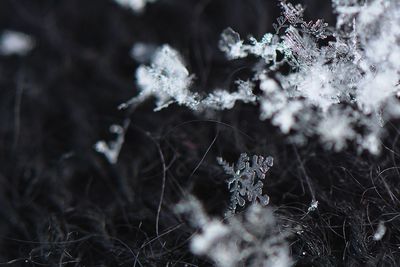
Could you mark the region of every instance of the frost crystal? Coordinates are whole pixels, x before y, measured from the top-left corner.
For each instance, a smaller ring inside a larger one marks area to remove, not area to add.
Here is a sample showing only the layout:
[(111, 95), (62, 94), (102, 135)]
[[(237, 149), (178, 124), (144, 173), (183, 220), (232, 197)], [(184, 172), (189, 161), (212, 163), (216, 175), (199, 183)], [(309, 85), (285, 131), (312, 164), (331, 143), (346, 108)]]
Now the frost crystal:
[(247, 200), (254, 203), (258, 201), (264, 206), (269, 203), (269, 196), (265, 195), (262, 195), (263, 182), (261, 180), (265, 179), (266, 172), (273, 166), (273, 158), (269, 157), (265, 158), (261, 156), (253, 155), (251, 165), (250, 160), (246, 153), (242, 153), (239, 158), (236, 166), (229, 164), (221, 158), (217, 158), (218, 163), (221, 165), (226, 173), (231, 176), (228, 181), (228, 189), (230, 189), (231, 195), (231, 201), (228, 213), (235, 213), (238, 203), (242, 208), (246, 202), (245, 198), (247, 195)]

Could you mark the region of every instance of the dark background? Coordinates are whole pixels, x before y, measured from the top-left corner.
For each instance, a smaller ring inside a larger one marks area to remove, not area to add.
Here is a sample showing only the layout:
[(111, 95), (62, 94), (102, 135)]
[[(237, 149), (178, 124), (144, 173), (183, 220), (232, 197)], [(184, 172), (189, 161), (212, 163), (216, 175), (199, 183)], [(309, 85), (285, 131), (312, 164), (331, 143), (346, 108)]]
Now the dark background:
[[(253, 63), (252, 59), (228, 62), (218, 48), (219, 35), (228, 26), (239, 32), (243, 38), (251, 34), (258, 38), (268, 31), (280, 12), (277, 1), (247, 0), (162, 0), (148, 6), (143, 14), (136, 14), (117, 5), (112, 0), (66, 0), (62, 1), (0, 0), (0, 30), (16, 30), (32, 35), (36, 41), (36, 47), (28, 56), (0, 56), (0, 261), (7, 265), (20, 266), (132, 266), (136, 261), (136, 266), (210, 266), (206, 259), (194, 257), (188, 250), (188, 241), (194, 230), (181, 218), (174, 213), (174, 205), (189, 193), (196, 195), (212, 215), (221, 216), (228, 204), (229, 198), (222, 169), (217, 164), (215, 158), (221, 156), (234, 163), (241, 152), (274, 156), (275, 164), (268, 176), (264, 190), (281, 216), (286, 218), (288, 227), (300, 226), (305, 230), (302, 235), (293, 234), (290, 239), (293, 256), (299, 266), (395, 266), (399, 264), (398, 195), (398, 136), (395, 122), (391, 123), (382, 156), (358, 155), (351, 147), (340, 154), (323, 150), (313, 139), (304, 147), (297, 148), (287, 143), (285, 137), (267, 121), (258, 120), (258, 107), (238, 104), (233, 110), (220, 113), (212, 118), (196, 115), (184, 108), (172, 106), (155, 114), (152, 101), (148, 101), (133, 112), (117, 110), (117, 106), (137, 94), (134, 81), (134, 72), (138, 65), (128, 54), (134, 43), (170, 44), (182, 54), (191, 73), (196, 73), (194, 90), (205, 93), (217, 87), (232, 88), (236, 79), (248, 77)], [(108, 132), (110, 124), (122, 124), (127, 117), (131, 120), (118, 164), (112, 165), (92, 148), (98, 140), (112, 140), (116, 137)], [(322, 18), (334, 26), (334, 18), (329, 1), (306, 0), (306, 17), (313, 20)], [(382, 219), (389, 230), (380, 242), (373, 241), (371, 237)], [(305, 177), (311, 178), (311, 187), (320, 205), (316, 212), (306, 214), (312, 197)], [(162, 190), (164, 194), (158, 233), (156, 231), (156, 214)], [(164, 173), (166, 186), (162, 189)], [(163, 162), (168, 170), (163, 172)]]

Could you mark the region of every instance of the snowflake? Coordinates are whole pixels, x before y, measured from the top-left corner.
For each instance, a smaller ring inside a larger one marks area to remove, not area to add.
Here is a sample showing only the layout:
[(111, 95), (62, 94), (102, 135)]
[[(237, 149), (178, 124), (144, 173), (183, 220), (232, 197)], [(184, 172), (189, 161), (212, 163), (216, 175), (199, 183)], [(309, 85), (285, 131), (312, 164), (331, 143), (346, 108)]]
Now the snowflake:
[(261, 156), (253, 155), (251, 165), (250, 163), (250, 159), (246, 153), (242, 153), (239, 158), (236, 167), (228, 163), (221, 158), (217, 158), (218, 163), (221, 165), (226, 173), (231, 176), (228, 181), (228, 189), (230, 189), (231, 195), (231, 201), (228, 213), (235, 213), (238, 203), (242, 208), (246, 202), (245, 198), (247, 195), (247, 200), (251, 202), (255, 202), (259, 201), (261, 205), (267, 205), (269, 202), (269, 195), (262, 195), (263, 182), (261, 180), (265, 179), (266, 172), (273, 166), (273, 158), (269, 157), (265, 158)]
[[(261, 109), (261, 119), (270, 119), (271, 123), (279, 127), (283, 133), (287, 134), (291, 131), (300, 138), (288, 138), (292, 140), (305, 140), (311, 136), (318, 136), (325, 147), (333, 148), (338, 151), (346, 147), (346, 141), (355, 141), (360, 151), (365, 149), (374, 154), (379, 152), (379, 140), (383, 131), (376, 128), (384, 126), (385, 121), (399, 117), (398, 104), (391, 104), (400, 90), (399, 76), (400, 70), (400, 5), (398, 1), (373, 0), (365, 3), (355, 0), (334, 0), (333, 5), (338, 17), (337, 28), (331, 28), (322, 20), (306, 22), (303, 18), (303, 8), (299, 5), (294, 5), (281, 1), (282, 15), (274, 25), (275, 34), (266, 33), (260, 43), (251, 37), (248, 43), (240, 39), (240, 35), (229, 28), (222, 33), (221, 40), (225, 40), (220, 47), (229, 59), (253, 55), (266, 61), (262, 69), (258, 68), (252, 81), (259, 82), (264, 95), (258, 99)], [(279, 73), (279, 67), (286, 63), (292, 68), (288, 74)], [(326, 38), (331, 35), (335, 39), (322, 46), (320, 40)], [(283, 59), (277, 62), (276, 53), (283, 54)], [(354, 107), (349, 114), (347, 107)], [(330, 131), (325, 128), (331, 125)]]
[(189, 197), (186, 201), (179, 203), (176, 208), (176, 212), (182, 214), (187, 214), (192, 226), (200, 229), (193, 236), (190, 241), (190, 249), (193, 254), (207, 257), (212, 260), (215, 266), (220, 267), (246, 266), (253, 267), (264, 266), (287, 267), (292, 266), (293, 262), (290, 256), (289, 244), (286, 240), (290, 235), (288, 230), (282, 227), (282, 222), (275, 217), (274, 213), (270, 207), (263, 207), (258, 204), (254, 204), (248, 207), (245, 212), (229, 217), (224, 221), (215, 218), (211, 218), (205, 212), (200, 202), (193, 197)]
[(333, 147), (335, 151), (339, 151), (346, 147), (347, 140), (351, 140), (355, 137), (355, 133), (351, 125), (355, 121), (351, 115), (352, 111), (348, 111), (346, 112), (341, 110), (335, 109), (331, 114), (327, 114), (325, 118), (322, 119), (317, 127), (317, 131), (319, 132), (322, 141), (324, 141), (325, 145), (329, 147)]
[[(400, 117), (396, 95), (400, 95), (400, 2), (380, 0), (365, 1), (357, 0), (333, 0), (333, 7), (338, 17), (336, 28), (330, 27), (322, 20), (305, 21), (303, 17), (304, 8), (299, 5), (294, 5), (281, 0), (282, 14), (274, 25), (275, 33), (266, 33), (259, 41), (254, 36), (242, 41), (239, 34), (229, 27), (222, 32), (219, 47), (230, 60), (252, 56), (260, 59), (253, 69), (256, 74), (247, 81), (237, 81), (237, 90), (233, 92), (225, 89), (217, 89), (208, 94), (192, 92), (191, 88), (195, 76), (190, 74), (178, 52), (167, 45), (157, 49), (150, 61), (150, 65), (141, 65), (137, 70), (136, 75), (139, 95), (120, 107), (126, 107), (130, 104), (141, 103), (150, 97), (156, 98), (156, 112), (173, 103), (190, 108), (198, 113), (216, 110), (232, 109), (236, 102), (255, 103), (261, 107), (260, 117), (279, 127), (282, 133), (290, 135), (287, 140), (305, 144), (309, 137), (318, 137), (324, 146), (338, 151), (345, 148), (348, 141), (356, 143), (358, 151), (367, 150), (376, 155), (380, 150), (380, 138), (384, 132), (385, 121)], [(145, 50), (143, 46), (137, 46), (135, 52), (139, 59), (144, 55), (148, 58), (151, 53)], [(263, 96), (254, 95), (254, 88), (259, 85)], [(346, 119), (335, 125), (336, 120), (349, 116), (350, 121)], [(330, 125), (334, 125), (334, 131), (330, 132), (324, 129)], [(320, 42), (328, 36), (332, 37), (330, 41)], [(289, 72), (280, 72), (286, 68)]]
[(155, 52), (150, 66), (140, 65), (136, 72), (137, 83), (141, 94), (120, 106), (120, 108), (125, 108), (129, 105), (133, 104), (140, 103), (152, 96), (156, 98), (156, 108), (153, 110), (158, 111), (169, 106), (171, 104), (176, 102), (180, 105), (184, 105), (196, 110), (199, 103), (197, 94), (193, 94), (189, 89), (193, 78), (185, 66), (178, 52), (168, 45), (164, 45)]
[[(156, 100), (156, 107), (153, 111), (159, 111), (167, 107), (173, 103), (190, 108), (192, 110), (196, 111), (217, 110), (232, 109), (237, 101), (241, 101), (245, 103), (256, 102), (256, 97), (253, 93), (254, 84), (249, 81), (236, 80), (235, 84), (237, 85), (237, 91), (232, 92), (222, 89), (217, 89), (206, 96), (202, 97), (197, 93), (191, 91), (190, 88), (195, 75), (191, 75), (184, 64), (181, 55), (174, 49), (168, 45), (165, 45), (155, 50), (149, 66), (145, 65), (140, 65), (136, 72), (136, 78), (138, 87), (140, 91), (139, 95), (124, 103), (119, 106), (120, 110), (132, 105), (138, 105), (153, 96)], [(153, 48), (147, 46), (143, 47), (143, 44), (139, 44), (134, 47), (134, 56), (142, 57), (144, 52), (146, 58), (150, 57), (149, 54)]]
[(113, 0), (117, 3), (122, 6), (126, 8), (129, 8), (135, 12), (142, 12), (147, 4), (147, 3), (151, 3), (156, 1), (158, 0)]
[[(261, 40), (259, 41), (253, 37), (250, 37), (249, 40), (250, 44), (245, 44), (243, 40), (240, 39), (240, 35), (234, 31), (229, 27), (222, 32), (221, 37), (219, 44), (220, 50), (224, 52), (228, 59), (234, 59), (247, 57), (249, 54), (261, 57), (264, 59), (266, 64), (273, 63), (273, 65), (282, 64), (284, 60), (285, 62), (291, 58), (291, 51), (287, 49), (284, 43), (279, 41), (279, 38), (269, 33), (265, 34)], [(281, 53), (286, 55), (282, 62), (277, 61), (277, 53)]]
[(0, 55), (6, 55), (4, 56), (15, 55), (24, 56), (28, 54), (34, 47), (35, 46), (35, 42), (34, 38), (29, 35), (20, 32), (10, 31), (5, 31), (1, 34), (0, 39)]
[(248, 55), (244, 48), (243, 47), (243, 41), (240, 40), (240, 35), (234, 31), (230, 28), (226, 28), (221, 35), (221, 38), (219, 42), (219, 47), (221, 51), (225, 52), (228, 58), (231, 59), (235, 59), (245, 57)]

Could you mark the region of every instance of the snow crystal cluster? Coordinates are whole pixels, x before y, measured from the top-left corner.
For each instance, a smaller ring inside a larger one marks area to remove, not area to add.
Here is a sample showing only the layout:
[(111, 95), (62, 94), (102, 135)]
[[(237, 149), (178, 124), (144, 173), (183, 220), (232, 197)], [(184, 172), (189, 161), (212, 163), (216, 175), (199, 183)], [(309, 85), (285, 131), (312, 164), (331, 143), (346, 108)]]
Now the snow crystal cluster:
[[(334, 1), (334, 7), (338, 17), (336, 28), (330, 28), (321, 20), (306, 22), (303, 18), (303, 8), (299, 5), (294, 5), (281, 1), (282, 15), (274, 26), (276, 32), (272, 34), (268, 33), (259, 42), (251, 37), (247, 43), (241, 40), (239, 35), (231, 29), (225, 30), (222, 35), (220, 46), (229, 59), (242, 58), (250, 54), (259, 57), (264, 65), (257, 70), (253, 79), (260, 82), (260, 88), (265, 94), (260, 100), (261, 110), (261, 119), (269, 119), (285, 133), (293, 132), (292, 140), (298, 143), (304, 143), (307, 137), (318, 136), (326, 146), (338, 151), (346, 147), (348, 141), (355, 141), (360, 151), (366, 149), (375, 154), (379, 153), (381, 135), (385, 121), (400, 116), (397, 97), (399, 93), (400, 65), (400, 3), (396, 1), (375, 0), (365, 4), (359, 4), (355, 1)], [(290, 66), (291, 72), (284, 76), (278, 68), (284, 64)], [(333, 39), (326, 45), (321, 45), (321, 40), (328, 38)], [(283, 55), (282, 61), (277, 62), (277, 52)]]
[(207, 257), (212, 260), (217, 267), (224, 267), (247, 266), (254, 267), (263, 266), (288, 267), (292, 265), (290, 254), (289, 246), (286, 240), (290, 234), (280, 228), (278, 222), (270, 208), (265, 208), (255, 204), (249, 207), (244, 214), (233, 216), (228, 218), (226, 223), (214, 218), (211, 218), (206, 214), (198, 200), (191, 198), (177, 206), (177, 212), (188, 215), (192, 225), (200, 230), (190, 241), (190, 248), (193, 254)]
[[(151, 96), (156, 99), (156, 111), (164, 108), (173, 103), (186, 106), (193, 110), (216, 110), (231, 109), (238, 100), (247, 103), (258, 103), (260, 107), (260, 119), (269, 121), (289, 136), (288, 140), (302, 145), (311, 137), (318, 137), (327, 148), (339, 151), (345, 148), (350, 142), (354, 143), (360, 152), (367, 150), (374, 154), (379, 154), (385, 122), (400, 116), (400, 106), (398, 102), (400, 86), (400, 1), (377, 0), (361, 2), (354, 0), (333, 0), (333, 7), (337, 17), (337, 27), (330, 27), (322, 20), (306, 21), (303, 16), (304, 10), (302, 6), (281, 1), (282, 14), (273, 25), (276, 32), (266, 34), (259, 40), (251, 37), (247, 40), (242, 40), (239, 34), (230, 28), (223, 31), (219, 46), (230, 61), (250, 55), (259, 59), (259, 63), (254, 66), (254, 76), (248, 81), (237, 81), (238, 91), (233, 93), (226, 90), (218, 89), (206, 96), (190, 91), (196, 77), (190, 74), (178, 52), (166, 44), (154, 52), (150, 66), (143, 65), (138, 68), (136, 76), (140, 94), (123, 106), (133, 103), (140, 103)], [(262, 94), (257, 96), (253, 93), (255, 84), (259, 84)], [(289, 68), (289, 73), (280, 71), (282, 67)]]
[[(169, 106), (173, 103), (184, 106), (196, 111), (201, 111), (207, 109), (218, 110), (229, 109), (233, 108), (235, 102), (239, 100), (247, 103), (256, 101), (256, 97), (252, 92), (254, 84), (248, 81), (237, 81), (238, 90), (235, 92), (228, 92), (227, 90), (217, 89), (205, 97), (190, 90), (194, 76), (190, 74), (183, 61), (179, 53), (168, 45), (164, 45), (156, 50), (152, 58), (150, 66), (140, 65), (136, 72), (136, 78), (138, 87), (140, 91), (139, 95), (124, 103), (119, 108), (123, 108), (140, 103), (151, 97), (156, 98), (156, 107), (153, 111), (158, 111)], [(138, 50), (135, 45), (134, 50)]]
[(177, 51), (173, 49), (168, 45), (164, 45), (155, 52), (151, 65), (149, 66), (142, 65), (137, 69), (136, 74), (137, 84), (140, 90), (140, 94), (136, 97), (132, 99), (128, 103), (121, 105), (122, 108), (128, 104), (139, 103), (152, 96), (156, 98), (156, 106), (155, 111), (168, 107), (171, 103), (175, 103), (187, 106), (193, 109), (198, 105), (197, 95), (190, 92), (189, 90), (193, 77), (189, 73)]

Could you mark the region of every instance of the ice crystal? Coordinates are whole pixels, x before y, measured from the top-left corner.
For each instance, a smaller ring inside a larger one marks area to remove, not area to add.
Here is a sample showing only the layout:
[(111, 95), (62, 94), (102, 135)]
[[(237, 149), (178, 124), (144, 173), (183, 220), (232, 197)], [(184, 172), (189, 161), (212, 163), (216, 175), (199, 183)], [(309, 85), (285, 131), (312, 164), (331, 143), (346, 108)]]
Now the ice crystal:
[(130, 104), (139, 103), (150, 97), (156, 97), (156, 106), (155, 111), (158, 111), (169, 106), (171, 104), (175, 102), (180, 105), (184, 105), (196, 110), (198, 104), (197, 95), (190, 92), (189, 88), (193, 78), (185, 66), (178, 52), (169, 46), (168, 45), (164, 45), (155, 52), (150, 66), (140, 65), (136, 72), (136, 76), (138, 87), (140, 91), (139, 95), (128, 102), (121, 105), (121, 108), (125, 107)]
[[(149, 65), (141, 65), (136, 72), (139, 95), (124, 105), (142, 102), (152, 96), (156, 99), (156, 111), (166, 107), (173, 102), (196, 111), (221, 110), (234, 108), (235, 102), (258, 103), (260, 107), (260, 119), (267, 120), (289, 136), (288, 140), (298, 143), (305, 143), (309, 137), (319, 137), (324, 146), (339, 151), (352, 142), (360, 152), (367, 150), (374, 154), (380, 152), (380, 139), (386, 121), (400, 117), (399, 103), (396, 98), (400, 93), (400, 2), (381, 0), (366, 1), (358, 0), (333, 0), (333, 7), (338, 17), (336, 27), (330, 27), (321, 19), (315, 21), (306, 21), (303, 16), (304, 8), (300, 5), (294, 5), (285, 1), (280, 2), (282, 14), (274, 24), (275, 33), (267, 33), (259, 40), (253, 37), (242, 40), (239, 34), (229, 27), (222, 32), (219, 47), (230, 61), (251, 56), (261, 59), (253, 69), (255, 74), (247, 81), (237, 81), (237, 91), (217, 89), (207, 95), (191, 91), (196, 76), (190, 74), (178, 52), (167, 45), (156, 50)], [(258, 84), (263, 94), (257, 97), (253, 89)], [(282, 66), (289, 68), (289, 72), (280, 72)], [(320, 42), (328, 37), (329, 41)]]
[(226, 28), (228, 29), (225, 29), (221, 36), (221, 38), (219, 44), (221, 51), (225, 52), (227, 56), (229, 59), (233, 59), (245, 57), (247, 56), (247, 52), (243, 49), (243, 42), (244, 41), (240, 40), (240, 35), (234, 31), (230, 28)]
[[(139, 66), (136, 72), (136, 77), (138, 88), (140, 91), (139, 95), (120, 105), (120, 108), (125, 108), (129, 106), (141, 103), (152, 96), (156, 99), (156, 107), (153, 111), (158, 111), (169, 106), (170, 104), (175, 103), (179, 105), (184, 106), (196, 111), (232, 109), (237, 101), (248, 103), (256, 101), (256, 97), (253, 93), (254, 84), (249, 81), (243, 81), (239, 80), (234, 83), (237, 85), (237, 91), (232, 92), (222, 89), (217, 89), (206, 96), (202, 98), (198, 93), (190, 91), (190, 88), (195, 75), (191, 75), (184, 64), (181, 55), (174, 49), (167, 45), (163, 45), (153, 53), (150, 66), (144, 65)], [(133, 50), (134, 56), (139, 60), (148, 58), (151, 47), (143, 47), (143, 44), (137, 44)]]
[(227, 218), (226, 223), (214, 218), (211, 218), (207, 215), (199, 202), (195, 198), (191, 197), (190, 199), (180, 203), (176, 209), (178, 213), (188, 214), (193, 227), (199, 228), (200, 231), (194, 235), (190, 242), (190, 251), (196, 255), (205, 256), (212, 260), (217, 267), (224, 267), (247, 266), (253, 267), (260, 266), (288, 267), (292, 265), (292, 261), (290, 257), (289, 246), (286, 240), (289, 236), (288, 232), (281, 229), (279, 223), (271, 209), (254, 204), (248, 208), (244, 214), (234, 216)]
[(352, 111), (345, 112), (341, 110), (335, 109), (332, 114), (328, 114), (318, 123), (317, 130), (325, 144), (330, 148), (333, 147), (335, 151), (339, 151), (346, 147), (346, 141), (354, 138), (356, 134), (351, 125), (354, 121), (354, 118), (352, 118)]
[[(221, 40), (231, 40), (219, 43), (221, 50), (231, 59), (253, 55), (265, 60), (265, 68), (257, 70), (253, 80), (260, 81), (260, 87), (265, 94), (259, 99), (261, 110), (261, 119), (269, 119), (285, 133), (294, 130), (300, 139), (292, 138), (291, 140), (303, 140), (310, 136), (319, 136), (323, 144), (338, 151), (346, 147), (347, 141), (355, 141), (360, 149), (366, 149), (373, 153), (379, 153), (379, 138), (382, 131), (376, 127), (382, 127), (387, 119), (398, 118), (397, 105), (392, 100), (400, 90), (399, 84), (400, 72), (400, 4), (396, 1), (375, 0), (364, 4), (359, 1), (349, 1), (335, 0), (333, 5), (338, 17), (336, 29), (330, 27), (321, 20), (306, 22), (303, 17), (303, 8), (299, 5), (293, 5), (281, 0), (282, 14), (274, 25), (275, 34), (265, 34), (263, 40), (259, 42), (252, 38), (247, 41), (241, 40), (239, 35), (229, 28), (222, 33)], [(285, 75), (277, 72), (279, 66), (287, 63), (293, 71)], [(333, 38), (327, 45), (321, 45), (319, 41), (329, 36)], [(275, 56), (279, 51), (284, 58), (278, 63)]]
[(249, 38), (250, 44), (245, 44), (243, 40), (240, 40), (240, 35), (232, 30), (231, 28), (227, 28), (221, 35), (221, 40), (219, 44), (221, 51), (225, 52), (228, 59), (234, 59), (247, 57), (250, 54), (264, 58), (267, 64), (271, 62), (275, 65), (281, 63), (277, 61), (278, 52), (288, 55), (286, 59), (290, 58), (290, 52), (284, 44), (275, 36), (269, 33), (265, 34), (262, 39), (258, 41), (253, 37)]
[(241, 101), (245, 103), (254, 102), (256, 101), (256, 97), (253, 93), (254, 84), (249, 81), (243, 81), (239, 80), (235, 82), (238, 86), (238, 91), (231, 93), (225, 90), (216, 90), (208, 95), (206, 98), (201, 101), (202, 108), (219, 110), (228, 109), (232, 109), (234, 106), (236, 101)]
[(263, 184), (262, 180), (264, 180), (266, 173), (273, 165), (273, 158), (269, 157), (265, 158), (261, 156), (254, 155), (250, 163), (250, 159), (246, 153), (242, 153), (239, 158), (236, 165), (231, 165), (221, 158), (217, 158), (218, 163), (222, 166), (224, 170), (230, 177), (227, 182), (231, 193), (231, 200), (228, 213), (235, 213), (238, 205), (242, 207), (246, 205), (246, 195), (249, 202), (258, 202), (262, 205), (266, 206), (269, 202), (269, 195), (262, 195)]

